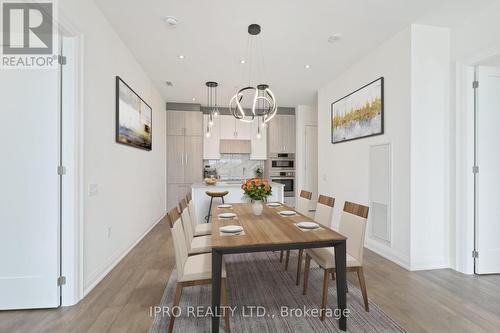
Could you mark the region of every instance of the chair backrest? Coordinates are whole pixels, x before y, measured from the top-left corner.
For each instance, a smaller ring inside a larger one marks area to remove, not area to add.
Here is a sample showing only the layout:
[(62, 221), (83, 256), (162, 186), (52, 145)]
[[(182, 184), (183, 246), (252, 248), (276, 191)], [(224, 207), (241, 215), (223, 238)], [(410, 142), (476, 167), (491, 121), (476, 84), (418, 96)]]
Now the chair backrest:
[(190, 217), (193, 227), (193, 229), (196, 229), (196, 225), (198, 224), (198, 220), (195, 209), (193, 200), (192, 200), (188, 202), (188, 209)]
[(179, 204), (179, 206), (183, 208), (181, 208), (181, 216), (182, 224), (184, 228), (184, 232), (186, 237), (186, 241), (189, 247), (194, 236), (194, 229), (189, 215), (189, 211), (186, 204), (184, 199), (183, 198)]
[(314, 218), (317, 222), (327, 227), (331, 227), (331, 223), (333, 214), (333, 209), (335, 201), (333, 197), (326, 196), (324, 195), (320, 195), (317, 203), (316, 210)]
[(190, 192), (188, 192), (186, 196), (186, 200), (188, 204), (192, 201), (192, 196)]
[(186, 199), (181, 199), (179, 203), (179, 207), (181, 212), (187, 207), (187, 204)]
[(347, 253), (356, 259), (362, 264), (363, 262), (363, 253), (366, 227), (369, 209), (368, 207), (350, 202), (346, 202), (342, 214), (339, 225), (339, 233), (347, 237), (347, 241), (346, 245), (347, 249)]
[(176, 207), (167, 214), (169, 218), (173, 223), (171, 230), (174, 247), (175, 258), (176, 262), (177, 270), (177, 279), (179, 280), (183, 277), (184, 271), (184, 266), (186, 261), (188, 257), (188, 250), (181, 220)]
[(304, 190), (301, 190), (300, 195), (297, 202), (296, 209), (299, 212), (304, 215), (310, 214), (309, 213), (310, 205), (311, 203), (312, 193)]

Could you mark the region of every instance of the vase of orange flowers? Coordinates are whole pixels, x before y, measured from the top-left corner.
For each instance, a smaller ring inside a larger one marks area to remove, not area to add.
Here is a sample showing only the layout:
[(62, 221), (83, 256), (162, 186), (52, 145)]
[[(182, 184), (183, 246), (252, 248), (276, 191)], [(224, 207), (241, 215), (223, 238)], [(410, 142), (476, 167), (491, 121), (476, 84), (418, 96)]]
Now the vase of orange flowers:
[(245, 196), (251, 201), (252, 205), (252, 210), (254, 215), (258, 216), (262, 214), (263, 208), (263, 201), (266, 201), (268, 197), (272, 194), (272, 188), (270, 184), (267, 180), (259, 178), (251, 178), (245, 182), (242, 186), (243, 191)]

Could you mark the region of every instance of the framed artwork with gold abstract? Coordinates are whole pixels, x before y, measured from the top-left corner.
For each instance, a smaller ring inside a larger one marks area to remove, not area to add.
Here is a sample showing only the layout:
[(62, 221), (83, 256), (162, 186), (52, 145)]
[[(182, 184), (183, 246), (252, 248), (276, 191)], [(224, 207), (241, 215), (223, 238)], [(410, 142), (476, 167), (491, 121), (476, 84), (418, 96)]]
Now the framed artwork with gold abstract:
[(331, 104), (331, 141), (333, 144), (384, 134), (384, 78), (381, 77), (336, 101)]

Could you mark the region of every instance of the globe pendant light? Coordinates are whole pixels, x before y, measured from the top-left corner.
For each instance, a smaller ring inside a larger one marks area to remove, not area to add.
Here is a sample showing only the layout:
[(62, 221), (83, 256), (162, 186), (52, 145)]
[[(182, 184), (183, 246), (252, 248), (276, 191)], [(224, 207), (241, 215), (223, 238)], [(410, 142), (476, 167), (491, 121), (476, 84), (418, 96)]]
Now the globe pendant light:
[[(249, 66), (250, 66), (249, 82), (248, 86), (238, 90), (235, 95), (231, 98), (229, 105), (229, 110), (234, 117), (245, 122), (252, 122), (257, 117), (262, 117), (263, 125), (269, 121), (275, 116), (278, 107), (275, 96), (267, 84), (259, 84), (255, 86), (250, 85), (252, 77), (251, 78), (252, 63), (250, 58)], [(249, 49), (251, 53), (254, 40), (255, 44), (262, 43), (259, 37), (261, 30), (260, 24), (252, 24), (248, 26), (249, 40)], [(246, 112), (241, 102), (250, 98), (251, 110)], [(263, 55), (262, 58), (262, 71), (263, 69)], [(262, 45), (260, 45), (260, 50), (262, 53)], [(255, 46), (258, 48), (259, 44)]]

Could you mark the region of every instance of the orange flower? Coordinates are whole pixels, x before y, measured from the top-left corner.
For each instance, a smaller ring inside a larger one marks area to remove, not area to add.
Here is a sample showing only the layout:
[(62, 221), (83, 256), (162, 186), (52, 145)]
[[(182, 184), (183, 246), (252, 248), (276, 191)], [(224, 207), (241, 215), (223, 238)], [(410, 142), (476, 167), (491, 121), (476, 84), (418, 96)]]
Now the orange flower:
[(262, 180), (258, 178), (254, 178), (255, 185), (259, 186), (262, 185)]

